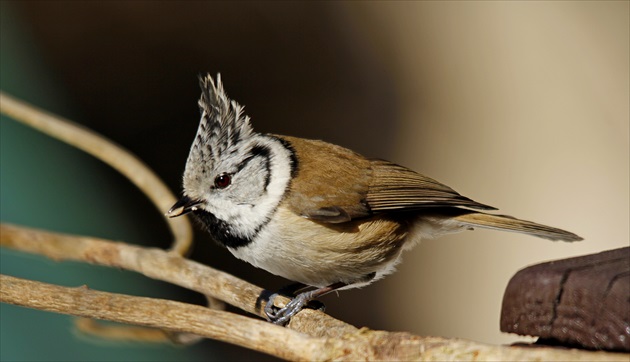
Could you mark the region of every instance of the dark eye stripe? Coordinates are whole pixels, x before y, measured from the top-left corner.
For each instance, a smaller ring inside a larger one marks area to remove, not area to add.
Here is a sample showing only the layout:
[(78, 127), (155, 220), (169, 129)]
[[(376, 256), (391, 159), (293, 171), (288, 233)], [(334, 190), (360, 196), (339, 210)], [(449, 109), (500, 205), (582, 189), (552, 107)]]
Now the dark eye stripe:
[(253, 147), (250, 151), (248, 156), (242, 161), (237, 165), (237, 172), (239, 172), (246, 167), (248, 163), (258, 156), (264, 158), (265, 168), (266, 172), (265, 179), (265, 191), (270, 183), (270, 158), (271, 156), (269, 148), (262, 146), (258, 145)]

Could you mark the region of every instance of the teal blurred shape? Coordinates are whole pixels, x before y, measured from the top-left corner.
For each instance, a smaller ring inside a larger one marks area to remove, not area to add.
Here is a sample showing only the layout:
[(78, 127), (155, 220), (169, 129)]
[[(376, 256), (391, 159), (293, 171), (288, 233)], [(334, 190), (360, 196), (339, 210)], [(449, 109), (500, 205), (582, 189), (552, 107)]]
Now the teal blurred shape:
[[(3, 116), (0, 120), (0, 221), (50, 230), (122, 240), (142, 240), (143, 227), (134, 222), (134, 212), (117, 195), (118, 191), (108, 184), (112, 171), (95, 159), (73, 148)], [(223, 360), (229, 357), (222, 353), (217, 341), (184, 348), (163, 344), (155, 345), (98, 341), (92, 338), (80, 338), (74, 330), (72, 317), (4, 304), (0, 304), (0, 361), (39, 361), (43, 360), (86, 361), (119, 361), (142, 360), (160, 361)], [(15, 11), (7, 1), (1, 1), (0, 6), (0, 88), (5, 92), (41, 107), (70, 118), (74, 116), (70, 100), (64, 96), (64, 86), (55, 80), (54, 75), (46, 66)], [(0, 272), (8, 275), (73, 287), (87, 284), (92, 289), (137, 295), (164, 297), (160, 283), (134, 273), (72, 262), (57, 263), (38, 256), (28, 255), (3, 248), (0, 253)], [(208, 344), (213, 344), (212, 353), (208, 354)]]

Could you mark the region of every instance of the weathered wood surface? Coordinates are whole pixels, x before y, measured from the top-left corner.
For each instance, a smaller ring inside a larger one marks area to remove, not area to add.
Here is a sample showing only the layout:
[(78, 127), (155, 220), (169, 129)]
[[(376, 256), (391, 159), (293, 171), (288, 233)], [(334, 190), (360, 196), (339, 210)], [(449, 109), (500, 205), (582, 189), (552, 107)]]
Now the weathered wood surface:
[(528, 267), (519, 271), (510, 281), (505, 291), (501, 315), (501, 331), (534, 336), (568, 345), (594, 349), (630, 351), (630, 247), (626, 247), (580, 257), (548, 262)]

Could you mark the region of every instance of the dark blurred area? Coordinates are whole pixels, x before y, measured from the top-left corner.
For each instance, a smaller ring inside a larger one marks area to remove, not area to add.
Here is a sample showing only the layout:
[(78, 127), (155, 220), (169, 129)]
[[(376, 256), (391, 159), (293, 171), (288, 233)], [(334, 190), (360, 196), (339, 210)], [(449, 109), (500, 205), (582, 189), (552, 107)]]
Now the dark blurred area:
[[(231, 97), (244, 104), (258, 131), (281, 133), (341, 141), (340, 135), (352, 135), (349, 147), (369, 149), (361, 145), (392, 142), (383, 121), (395, 122), (396, 98), (391, 75), (372, 52), (364, 38), (356, 37), (344, 16), (344, 9), (329, 2), (300, 3), (252, 2), (62, 2), (20, 1), (12, 4), (27, 26), (45, 61), (81, 112), (81, 122), (124, 145), (147, 162), (174, 187), (178, 186), (180, 173), (199, 118), (196, 102), (199, 95), (197, 76), (204, 73), (221, 73), (227, 90)], [(377, 125), (381, 126), (379, 132), (370, 132)]]

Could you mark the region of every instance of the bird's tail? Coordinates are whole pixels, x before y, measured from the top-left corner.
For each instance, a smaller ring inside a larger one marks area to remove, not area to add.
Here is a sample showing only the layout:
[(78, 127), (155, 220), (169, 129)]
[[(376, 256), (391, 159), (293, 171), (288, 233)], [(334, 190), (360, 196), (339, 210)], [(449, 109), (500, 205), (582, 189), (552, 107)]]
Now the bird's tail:
[(476, 227), (522, 233), (554, 241), (558, 240), (570, 242), (583, 240), (583, 238), (573, 233), (560, 229), (528, 221), (522, 220), (506, 215), (496, 215), (467, 210), (459, 209), (464, 212), (452, 218), (467, 227)]

